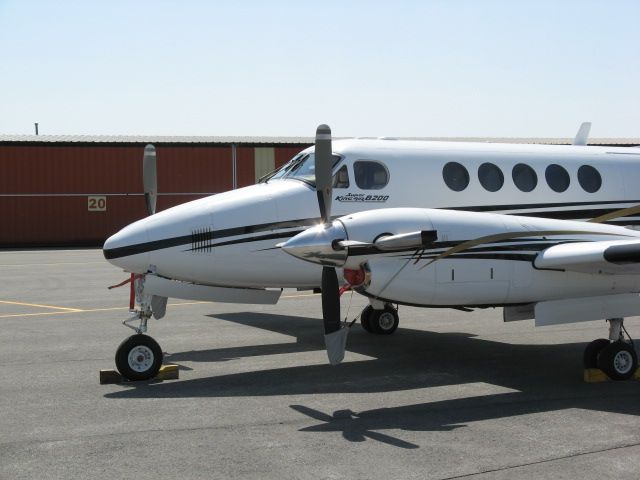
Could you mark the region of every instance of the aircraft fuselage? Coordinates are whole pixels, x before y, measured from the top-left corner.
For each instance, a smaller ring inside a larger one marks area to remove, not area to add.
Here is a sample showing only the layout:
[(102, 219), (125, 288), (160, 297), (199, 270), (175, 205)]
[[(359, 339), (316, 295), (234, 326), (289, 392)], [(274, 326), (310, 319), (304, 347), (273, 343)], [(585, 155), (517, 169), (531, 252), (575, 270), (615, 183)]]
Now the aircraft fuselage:
[[(333, 153), (339, 157), (333, 171), (338, 178), (333, 189), (333, 218), (365, 210), (400, 207), (442, 208), (478, 212), (491, 212), (550, 218), (586, 220), (610, 212), (640, 204), (640, 148), (460, 143), (380, 140), (344, 140), (334, 142)], [(294, 259), (275, 246), (320, 221), (315, 187), (300, 178), (284, 176), (249, 187), (214, 195), (171, 208), (131, 224), (108, 239), (104, 246), (105, 257), (112, 263), (134, 273), (145, 273), (151, 269), (160, 276), (209, 285), (258, 288), (281, 287), (311, 288), (319, 285), (321, 267)], [(608, 220), (621, 225), (640, 224), (640, 215)], [(314, 152), (311, 146), (302, 155)]]

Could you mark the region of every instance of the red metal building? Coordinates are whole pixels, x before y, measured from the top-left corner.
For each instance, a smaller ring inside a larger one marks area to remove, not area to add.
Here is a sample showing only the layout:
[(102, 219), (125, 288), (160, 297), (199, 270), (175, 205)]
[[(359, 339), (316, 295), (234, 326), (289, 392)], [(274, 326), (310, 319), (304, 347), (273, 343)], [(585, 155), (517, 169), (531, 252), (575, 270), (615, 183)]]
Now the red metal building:
[[(64, 136), (0, 135), (0, 248), (46, 246), (100, 246), (107, 237), (133, 221), (146, 215), (142, 186), (142, 158), (145, 145), (151, 143), (156, 146), (158, 175), (158, 211), (187, 201), (255, 183), (258, 178), (284, 163), (314, 141), (310, 137), (186, 137)], [(479, 141), (568, 144), (572, 139), (545, 139), (427, 138), (433, 140)], [(593, 145), (628, 146), (639, 145), (640, 139), (592, 139), (588, 142)]]
[(157, 151), (158, 186), (158, 210), (208, 195), (252, 184), (265, 173), (282, 164), (310, 144), (310, 139), (289, 138), (151, 137), (110, 137), (0, 136), (0, 217), (2, 221), (0, 232), (0, 247), (67, 246), (100, 246), (107, 237), (133, 221), (146, 215), (142, 186), (142, 160), (145, 144), (154, 143)]

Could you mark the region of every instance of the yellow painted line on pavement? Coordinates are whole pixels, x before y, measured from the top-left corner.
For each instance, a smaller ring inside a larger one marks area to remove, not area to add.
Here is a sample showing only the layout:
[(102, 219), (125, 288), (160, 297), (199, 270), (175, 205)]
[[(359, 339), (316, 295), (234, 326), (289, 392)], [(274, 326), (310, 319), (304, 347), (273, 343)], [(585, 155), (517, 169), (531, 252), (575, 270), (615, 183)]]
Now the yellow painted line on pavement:
[(66, 314), (80, 313), (83, 311), (77, 310), (79, 311), (69, 311), (47, 312), (34, 313), (18, 314), (14, 314), (0, 315), (0, 318), (22, 317), (37, 316), (59, 315)]
[(104, 261), (92, 261), (88, 262), (70, 262), (48, 263), (37, 263), (15, 264), (0, 264), (0, 267), (24, 267), (33, 266), (37, 267), (46, 266), (51, 266), (74, 265), (81, 265), (98, 264), (102, 264), (109, 265)]
[(24, 306), (40, 308), (54, 309), (59, 310), (77, 312), (82, 310), (79, 309), (71, 308), (54, 306), (48, 305), (28, 303), (12, 301), (1, 301), (0, 299), (0, 303), (4, 304)]
[[(15, 314), (10, 314), (0, 315), (0, 318), (27, 317), (32, 316), (44, 316), (79, 313), (87, 313), (111, 311), (128, 310), (128, 307), (116, 307), (100, 308), (84, 309), (60, 307), (20, 302), (0, 301), (0, 303), (43, 308), (57, 309), (62, 311)], [(168, 306), (181, 306), (203, 304), (216, 302), (197, 301), (193, 302), (168, 303)], [(300, 294), (283, 296), (280, 298), (292, 298), (314, 296), (319, 294), (311, 293), (306, 294)]]
[[(110, 307), (106, 308), (80, 309), (69, 309), (64, 311), (50, 312), (44, 312), (20, 314), (12, 314), (0, 315), (0, 318), (22, 317), (31, 316), (42, 316), (66, 314), (79, 313), (87, 313), (111, 311), (125, 310), (129, 311), (129, 307)], [(199, 304), (206, 303), (211, 303), (209, 302), (204, 302), (200, 301), (198, 302), (192, 302), (172, 303), (167, 306), (178, 306)], [(24, 305), (36, 305), (34, 304), (21, 304)], [(1, 303), (10, 303), (8, 302), (0, 302)], [(62, 308), (60, 307), (52, 307), (55, 308)]]

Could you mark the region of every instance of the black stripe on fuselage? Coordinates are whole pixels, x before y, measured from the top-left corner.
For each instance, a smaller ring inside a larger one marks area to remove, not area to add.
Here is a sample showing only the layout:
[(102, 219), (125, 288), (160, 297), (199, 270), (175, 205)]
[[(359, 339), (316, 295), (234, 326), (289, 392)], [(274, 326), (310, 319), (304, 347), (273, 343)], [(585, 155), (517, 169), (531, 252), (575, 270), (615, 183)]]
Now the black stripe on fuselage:
[[(285, 221), (235, 227), (225, 229), (210, 231), (210, 238), (213, 240), (229, 237), (280, 229), (311, 226), (321, 221), (317, 216), (316, 218), (311, 218)], [(106, 259), (112, 259), (144, 253), (151, 251), (185, 245), (192, 243), (192, 234), (142, 243), (116, 248), (103, 250)]]
[(294, 236), (304, 231), (304, 229), (290, 231), (277, 233), (248, 237), (222, 242), (208, 244), (194, 248), (183, 250), (186, 252), (208, 250), (212, 248), (259, 241), (276, 239), (287, 238)]
[[(506, 214), (515, 214), (526, 216), (561, 219), (589, 219), (618, 209), (610, 209), (551, 210), (532, 212), (518, 212), (518, 210), (567, 207), (573, 206), (627, 204), (640, 203), (640, 200), (623, 200), (617, 201), (583, 202), (503, 205), (455, 207), (448, 207), (443, 209), (463, 211), (482, 212), (510, 211)], [(322, 221), (319, 217), (241, 226), (211, 231), (210, 236), (211, 240), (217, 240), (229, 237), (290, 228), (309, 227)], [(192, 234), (158, 240), (110, 249), (104, 249), (103, 252), (106, 259), (114, 259), (192, 243)], [(208, 247), (229, 245), (264, 240), (263, 235), (215, 244)], [(632, 220), (626, 221), (622, 218), (604, 222), (628, 225), (640, 225), (640, 220)], [(285, 233), (293, 235), (301, 232), (293, 230), (292, 232), (283, 232), (281, 236), (272, 238), (286, 238)]]
[[(555, 241), (551, 241), (547, 238), (531, 238), (524, 241), (522, 239), (516, 240), (511, 239), (498, 241), (494, 242), (490, 245), (482, 245), (473, 247), (467, 251), (453, 255), (449, 258), (478, 253), (486, 253), (497, 252), (503, 256), (512, 252), (532, 252), (534, 254), (552, 246), (568, 243), (582, 242), (588, 240), (566, 239), (559, 239)], [(367, 246), (361, 251), (360, 249), (364, 247), (348, 247), (348, 256), (359, 256), (371, 254), (378, 254), (390, 257), (403, 258), (427, 259), (434, 258), (448, 249), (465, 242), (465, 240), (457, 240), (459, 241), (435, 242), (429, 248), (421, 249), (415, 247), (408, 249), (407, 248), (389, 251), (381, 251), (372, 246)], [(415, 252), (411, 255), (407, 255), (407, 251)], [(395, 253), (401, 253), (398, 255), (392, 255)]]
[(447, 210), (454, 210), (478, 212), (512, 211), (532, 209), (571, 207), (577, 206), (600, 205), (629, 204), (636, 204), (640, 203), (640, 200), (622, 200), (618, 201), (603, 201), (581, 202), (548, 203), (526, 204), (487, 205), (454, 207), (448, 207)]
[(148, 252), (187, 244), (191, 243), (192, 235), (188, 235), (135, 244), (122, 247), (107, 249), (103, 249), (104, 256), (107, 260), (119, 258)]
[(534, 217), (538, 217), (562, 220), (585, 219), (589, 219), (621, 210), (617, 208), (609, 208), (603, 209), (593, 208), (595, 209), (571, 210), (561, 210), (537, 212), (522, 212), (518, 213), (519, 216)]
[[(495, 260), (506, 260), (525, 261), (530, 262), (534, 260), (538, 252), (522, 253), (511, 253), (507, 252), (485, 253), (465, 252), (463, 253), (457, 253), (447, 257), (447, 260), (470, 259)], [(395, 255), (390, 258), (401, 258), (407, 260), (413, 260), (416, 264), (422, 261), (433, 260), (439, 256), (436, 254), (416, 254), (412, 255)]]
[(471, 259), (494, 260), (501, 260), (524, 261), (530, 262), (534, 260), (537, 254), (538, 253), (532, 253), (528, 254), (522, 253), (517, 254), (515, 253), (480, 253), (467, 252), (450, 255), (447, 259)]
[[(381, 250), (374, 245), (354, 246), (347, 248), (349, 257), (372, 255), (370, 254), (381, 254), (379, 255), (398, 253), (411, 251), (416, 252), (415, 257), (426, 258), (425, 255), (438, 255), (449, 248), (454, 247), (465, 241), (464, 239), (459, 241), (435, 242), (430, 244), (428, 248), (407, 247), (390, 250)], [(570, 243), (577, 240), (567, 240), (551, 241), (542, 238), (538, 239), (526, 239), (526, 243), (522, 243), (521, 239), (518, 244), (514, 244), (515, 240), (506, 240), (496, 241), (494, 246), (485, 246), (473, 247), (470, 252), (523, 251), (540, 251), (551, 246), (557, 245), (561, 243)], [(398, 257), (411, 258), (404, 255), (384, 255), (387, 256), (396, 256)]]

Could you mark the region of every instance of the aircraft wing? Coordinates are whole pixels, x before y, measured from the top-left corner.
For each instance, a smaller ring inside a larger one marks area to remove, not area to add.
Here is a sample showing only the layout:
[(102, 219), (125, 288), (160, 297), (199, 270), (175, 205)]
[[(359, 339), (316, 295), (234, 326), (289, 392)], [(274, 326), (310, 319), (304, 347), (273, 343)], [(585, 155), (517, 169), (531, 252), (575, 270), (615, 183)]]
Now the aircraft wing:
[(549, 248), (541, 252), (534, 261), (534, 267), (541, 269), (565, 270), (584, 273), (625, 275), (632, 274), (640, 274), (640, 240), (578, 242), (561, 244)]

